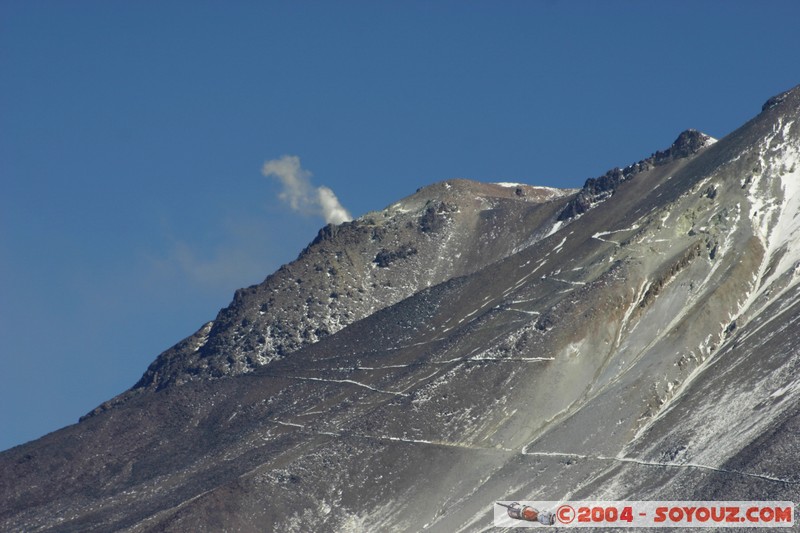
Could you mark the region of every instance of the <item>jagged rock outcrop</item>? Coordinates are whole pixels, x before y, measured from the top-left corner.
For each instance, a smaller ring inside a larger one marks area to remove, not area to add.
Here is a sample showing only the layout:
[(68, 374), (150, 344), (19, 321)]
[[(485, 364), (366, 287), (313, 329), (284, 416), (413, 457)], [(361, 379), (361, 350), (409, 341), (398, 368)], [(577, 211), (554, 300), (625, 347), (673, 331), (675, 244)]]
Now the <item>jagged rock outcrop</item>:
[[(795, 88), (737, 131), (686, 156), (672, 157), (616, 184), (611, 197), (563, 225), (555, 220), (570, 197), (521, 205), (520, 200), (545, 190), (503, 188), (500, 213), (476, 208), (496, 186), (446, 182), (350, 226), (328, 227), (297, 261), (275, 274), (269, 283), (242, 291), (221, 317), (175, 347), (175, 376), (186, 376), (184, 356), (210, 344), (214, 329), (242, 332), (240, 336), (219, 333), (219, 356), (254, 353), (265, 325), (241, 320), (274, 309), (282, 282), (298, 295), (316, 279), (315, 264), (346, 258), (387, 282), (408, 278), (412, 294), (253, 370), (221, 380), (200, 372), (196, 379), (158, 381), (76, 425), (0, 454), (0, 529), (7, 531), (427, 531), (466, 532), (491, 528), (495, 500), (798, 500), (800, 496), (800, 389), (796, 378), (800, 362), (800, 88)], [(428, 286), (429, 269), (463, 268), (488, 250), (506, 250), (500, 235), (517, 235), (519, 244), (499, 260)], [(454, 261), (442, 266), (425, 246), (432, 242)], [(448, 249), (463, 223), (469, 238)], [(373, 242), (370, 235), (383, 227), (387, 232)], [(387, 267), (374, 261), (386, 250)]]
[(784, 92), (769, 98), (762, 106), (762, 112), (766, 111), (780, 104), (788, 97), (789, 97), (794, 89)]
[(583, 187), (575, 197), (569, 201), (567, 205), (559, 215), (558, 220), (565, 221), (582, 214), (589, 210), (592, 205), (609, 197), (620, 184), (651, 168), (691, 156), (706, 146), (713, 144), (716, 140), (696, 130), (690, 129), (681, 133), (672, 145), (665, 150), (656, 152), (649, 157), (622, 169), (617, 167), (606, 172), (603, 176), (587, 179)]

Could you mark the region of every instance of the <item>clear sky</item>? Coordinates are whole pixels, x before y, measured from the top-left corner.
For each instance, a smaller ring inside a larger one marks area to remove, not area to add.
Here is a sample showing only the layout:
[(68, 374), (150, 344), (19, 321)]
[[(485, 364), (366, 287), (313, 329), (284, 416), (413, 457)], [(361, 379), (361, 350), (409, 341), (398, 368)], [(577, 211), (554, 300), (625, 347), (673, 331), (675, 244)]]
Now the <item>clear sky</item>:
[(283, 2), (251, 1), (1, 1), (0, 10), (0, 450), (68, 425), (102, 402), (132, 386), (159, 352), (192, 333), (227, 304), (236, 288), (260, 282), (283, 263), (293, 260), (325, 221), (311, 209), (294, 212), (276, 179), (261, 174), (263, 162), (294, 154), (314, 187), (327, 185), (354, 217), (382, 208), (427, 184), (455, 177), (569, 187), (667, 147), (682, 130), (693, 127), (720, 138), (756, 114), (767, 97), (799, 84), (800, 2), (676, 1), (672, 2), (400, 1)]

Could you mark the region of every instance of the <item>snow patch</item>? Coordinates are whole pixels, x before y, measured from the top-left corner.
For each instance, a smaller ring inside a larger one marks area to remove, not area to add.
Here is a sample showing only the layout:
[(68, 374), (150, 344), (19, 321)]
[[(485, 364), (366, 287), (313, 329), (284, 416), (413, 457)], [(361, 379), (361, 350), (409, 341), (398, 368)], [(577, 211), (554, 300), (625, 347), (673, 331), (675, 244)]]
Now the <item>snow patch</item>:
[(549, 232), (545, 235), (545, 238), (550, 236), (557, 232), (564, 224), (564, 222), (562, 221), (556, 221), (553, 225)]
[(592, 238), (603, 241), (618, 244), (614, 241), (607, 240), (602, 238), (604, 236), (622, 232), (634, 231), (639, 228), (639, 224), (633, 224), (631, 227), (622, 229), (605, 231), (603, 232), (598, 232), (592, 235)]

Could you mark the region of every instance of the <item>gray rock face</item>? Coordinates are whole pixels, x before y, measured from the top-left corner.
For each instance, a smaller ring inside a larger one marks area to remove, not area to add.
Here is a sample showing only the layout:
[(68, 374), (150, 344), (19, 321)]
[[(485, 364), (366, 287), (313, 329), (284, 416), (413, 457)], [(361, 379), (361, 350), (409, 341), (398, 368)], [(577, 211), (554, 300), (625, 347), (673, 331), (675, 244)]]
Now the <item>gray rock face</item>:
[(439, 184), (349, 225), (326, 227), (300, 257), (257, 286), (242, 290), (216, 320), (160, 356), (134, 390), (78, 424), (0, 454), (0, 529), (11, 531), (478, 531), (491, 528), (493, 501), (581, 499), (792, 500), (800, 497), (800, 389), (797, 378), (800, 356), (800, 89), (795, 88), (743, 127), (716, 143), (690, 132), (657, 164), (649, 164), (614, 185), (612, 194), (577, 216), (557, 220), (574, 196), (543, 189), (452, 181)]

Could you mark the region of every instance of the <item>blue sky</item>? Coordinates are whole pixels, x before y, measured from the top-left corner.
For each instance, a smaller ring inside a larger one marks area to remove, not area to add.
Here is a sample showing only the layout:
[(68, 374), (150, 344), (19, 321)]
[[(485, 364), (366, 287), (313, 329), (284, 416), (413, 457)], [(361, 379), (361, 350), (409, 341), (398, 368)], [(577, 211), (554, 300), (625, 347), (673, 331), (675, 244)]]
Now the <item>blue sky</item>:
[(0, 450), (68, 425), (103, 401), (130, 387), (160, 352), (190, 334), (227, 304), (236, 288), (260, 282), (283, 263), (293, 260), (324, 222), (318, 215), (296, 212), (279, 198), (281, 184), (260, 174), (265, 161), (296, 154), (315, 185), (330, 187), (354, 217), (381, 208), (429, 183), (455, 177), (569, 187), (665, 148), (682, 130), (693, 127), (720, 138), (756, 114), (767, 97), (800, 83), (797, 63), (800, 11), (796, 2), (414, 2), (3, 1), (0, 5), (0, 181)]

